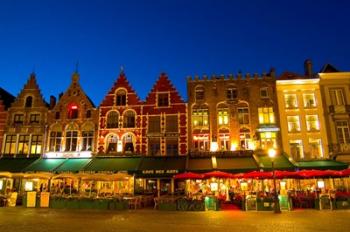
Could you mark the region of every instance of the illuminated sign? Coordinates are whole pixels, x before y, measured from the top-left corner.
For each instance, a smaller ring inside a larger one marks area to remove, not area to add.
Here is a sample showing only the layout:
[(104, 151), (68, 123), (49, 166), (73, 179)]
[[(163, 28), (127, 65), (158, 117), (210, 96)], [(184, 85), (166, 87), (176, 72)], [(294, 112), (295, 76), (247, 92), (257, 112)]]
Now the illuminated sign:
[(274, 127), (270, 127), (272, 128), (258, 128), (257, 131), (260, 132), (275, 132), (280, 131), (280, 128)]
[(176, 170), (144, 170), (143, 169), (142, 174), (176, 174), (180, 171)]

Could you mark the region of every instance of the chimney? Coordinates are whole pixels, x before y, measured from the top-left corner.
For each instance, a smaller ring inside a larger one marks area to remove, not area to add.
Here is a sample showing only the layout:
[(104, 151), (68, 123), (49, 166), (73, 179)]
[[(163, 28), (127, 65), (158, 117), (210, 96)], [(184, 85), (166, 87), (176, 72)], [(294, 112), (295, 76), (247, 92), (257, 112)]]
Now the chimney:
[(50, 109), (53, 109), (56, 104), (56, 97), (55, 97), (51, 95), (50, 98)]
[(63, 93), (62, 91), (59, 95), (59, 101), (63, 95)]
[(313, 73), (312, 68), (312, 61), (310, 59), (306, 59), (308, 60), (305, 60), (304, 65), (305, 76), (308, 76), (306, 77), (311, 78)]

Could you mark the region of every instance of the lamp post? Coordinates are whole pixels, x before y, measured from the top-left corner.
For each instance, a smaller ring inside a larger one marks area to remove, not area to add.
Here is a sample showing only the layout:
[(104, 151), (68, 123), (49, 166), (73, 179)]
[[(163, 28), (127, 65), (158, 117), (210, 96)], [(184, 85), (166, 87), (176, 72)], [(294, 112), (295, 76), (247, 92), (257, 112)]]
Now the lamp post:
[(268, 154), (271, 159), (272, 165), (273, 178), (274, 190), (274, 213), (281, 213), (279, 201), (276, 185), (275, 169), (274, 166), (274, 159), (276, 155), (276, 150), (272, 148), (268, 150)]

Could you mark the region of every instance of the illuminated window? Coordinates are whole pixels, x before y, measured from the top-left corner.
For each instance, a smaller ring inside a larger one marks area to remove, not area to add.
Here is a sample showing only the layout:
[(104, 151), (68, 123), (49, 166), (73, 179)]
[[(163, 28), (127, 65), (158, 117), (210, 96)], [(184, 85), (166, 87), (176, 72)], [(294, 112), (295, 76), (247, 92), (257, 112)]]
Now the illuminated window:
[(134, 128), (135, 126), (135, 115), (134, 111), (130, 110), (129, 110), (125, 112), (123, 118), (123, 127), (126, 128)]
[(261, 132), (260, 134), (260, 138), (261, 148), (267, 150), (271, 148), (277, 148), (276, 137), (276, 132)]
[(208, 122), (209, 116), (208, 109), (206, 108), (195, 108), (197, 109), (193, 109), (192, 116), (192, 123), (194, 127), (208, 127)]
[(296, 94), (285, 94), (284, 96), (285, 104), (285, 108), (291, 109), (296, 108), (298, 107), (297, 96)]
[(82, 134), (82, 146), (81, 150), (84, 151), (92, 151), (93, 145), (94, 132), (92, 131), (83, 131)]
[(119, 106), (125, 106), (126, 104), (126, 91), (124, 90), (118, 90), (116, 96), (116, 105)]
[(29, 150), (29, 137), (31, 136), (27, 135), (20, 135), (19, 138), (18, 145), (18, 149), (17, 153), (21, 155), (25, 155), (28, 154)]
[(312, 108), (316, 107), (315, 95), (313, 93), (309, 93), (307, 94), (303, 94), (304, 106), (306, 108)]
[(134, 136), (131, 134), (130, 133), (126, 134), (123, 138), (123, 148), (125, 153), (133, 153), (134, 151)]
[(321, 144), (321, 139), (317, 139), (309, 138), (309, 142), (310, 148), (311, 158), (319, 158), (323, 157), (322, 145)]
[(4, 154), (10, 154), (14, 155), (16, 152), (16, 144), (17, 136), (15, 135), (6, 135), (5, 144)]
[[(250, 130), (246, 128), (240, 130), (240, 149), (243, 150), (249, 149), (250, 135)], [(264, 137), (266, 140), (266, 137), (264, 133)]]
[(220, 133), (219, 135), (220, 143), (220, 149), (224, 151), (228, 151), (229, 149), (229, 138), (230, 140), (229, 134), (224, 133)]
[(32, 96), (28, 96), (26, 99), (25, 103), (25, 107), (27, 108), (31, 108), (32, 106), (33, 101), (33, 97)]
[(42, 150), (42, 135), (32, 135), (31, 141), (31, 145), (30, 154), (41, 154)]
[(262, 107), (258, 109), (259, 115), (259, 124), (273, 124), (275, 123), (275, 119), (273, 109), (272, 107)]
[(287, 116), (288, 127), (288, 131), (291, 132), (300, 132), (300, 123), (299, 116)]
[(79, 131), (67, 131), (66, 134), (66, 138), (65, 151), (77, 151), (78, 132)]
[(260, 88), (260, 97), (263, 98), (268, 98), (269, 96), (268, 91), (268, 87), (262, 87), (264, 88)]
[(333, 105), (344, 105), (345, 103), (344, 95), (343, 93), (343, 89), (341, 88), (337, 88), (335, 89), (330, 89), (329, 91), (332, 104)]
[(107, 153), (112, 152), (117, 152), (117, 148), (118, 140), (117, 136), (113, 135), (109, 135), (107, 139), (107, 151), (106, 151)]
[(336, 125), (338, 140), (340, 144), (350, 144), (350, 137), (348, 121), (336, 121)]
[(228, 109), (226, 108), (219, 108), (218, 111), (218, 124), (221, 125), (228, 125), (229, 123), (229, 116)]
[(233, 100), (237, 99), (238, 95), (238, 93), (237, 88), (229, 87), (231, 88), (228, 88), (226, 93), (227, 95), (227, 99), (229, 100)]
[(318, 131), (319, 129), (319, 123), (318, 116), (316, 115), (306, 115), (306, 121), (307, 131)]
[(62, 133), (61, 131), (52, 131), (50, 134), (50, 141), (49, 150), (52, 151), (57, 152), (61, 151), (61, 147)]
[(195, 99), (198, 100), (203, 100), (204, 98), (204, 88), (201, 86), (197, 87), (196, 86), (195, 93)]
[(119, 122), (119, 116), (118, 112), (114, 111), (112, 111), (108, 113), (107, 118), (107, 128), (118, 128)]
[(239, 123), (242, 124), (249, 124), (249, 108), (247, 107), (239, 107), (238, 109), (237, 107), (238, 119)]
[(15, 114), (14, 117), (14, 123), (17, 124), (23, 124), (24, 120), (24, 114)]
[(67, 113), (67, 118), (70, 119), (77, 119), (78, 117), (78, 106), (75, 104), (71, 104), (68, 106)]
[(193, 141), (195, 150), (200, 151), (209, 151), (209, 137), (206, 133), (205, 135), (201, 134), (203, 135), (197, 135), (193, 136)]
[(297, 160), (299, 159), (303, 159), (304, 158), (304, 154), (302, 142), (301, 140), (290, 140), (289, 143), (290, 149), (290, 153), (293, 158)]
[(158, 93), (158, 98), (157, 96), (158, 103), (158, 107), (165, 107), (169, 106), (169, 94), (167, 93)]
[(30, 114), (30, 123), (39, 123), (40, 121), (40, 114)]
[(149, 116), (148, 121), (148, 133), (160, 133), (160, 116)]

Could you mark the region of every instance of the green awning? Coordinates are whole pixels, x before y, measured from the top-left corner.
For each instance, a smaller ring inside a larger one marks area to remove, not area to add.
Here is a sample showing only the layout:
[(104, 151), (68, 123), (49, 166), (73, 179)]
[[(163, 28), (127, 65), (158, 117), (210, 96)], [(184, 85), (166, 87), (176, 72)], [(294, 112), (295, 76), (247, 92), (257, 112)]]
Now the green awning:
[(72, 159), (68, 159), (61, 165), (56, 169), (55, 168), (55, 172), (78, 172), (84, 169), (84, 167), (88, 164), (89, 164), (92, 159), (88, 158), (70, 158)]
[(56, 169), (66, 161), (66, 159), (62, 158), (42, 158), (44, 159), (39, 159), (24, 169), (25, 172), (52, 172)]
[(101, 172), (106, 171), (110, 172), (127, 171), (131, 173), (132, 173), (136, 172), (139, 166), (141, 159), (140, 157), (107, 157), (98, 157), (100, 158), (95, 158), (91, 160), (91, 161), (88, 165), (84, 167), (83, 171), (97, 172)]
[(186, 157), (143, 157), (139, 167), (138, 175), (136, 176), (141, 177), (150, 177), (148, 178), (157, 177), (171, 177), (176, 174), (184, 171), (186, 167)]
[(216, 158), (217, 166), (217, 170), (228, 172), (234, 172), (234, 173), (250, 171), (259, 169), (253, 157), (234, 157), (230, 158)]
[(1, 158), (0, 161), (0, 171), (5, 171), (14, 173), (17, 172), (21, 172), (28, 166), (37, 160), (38, 159), (28, 158)]
[(330, 169), (331, 170), (340, 170), (348, 168), (348, 164), (337, 161), (331, 160), (316, 160), (314, 161), (301, 161), (296, 163), (296, 165), (300, 170), (303, 169), (311, 169), (326, 170)]
[[(294, 170), (295, 168), (295, 167), (288, 158), (284, 155), (277, 155), (274, 159), (274, 168), (280, 170)], [(255, 155), (257, 163), (258, 163), (260, 169), (267, 170), (271, 170), (272, 168), (272, 159), (267, 155)]]
[(213, 171), (212, 160), (209, 156), (208, 158), (190, 158), (188, 161), (188, 165), (187, 170), (193, 172), (204, 172)]

